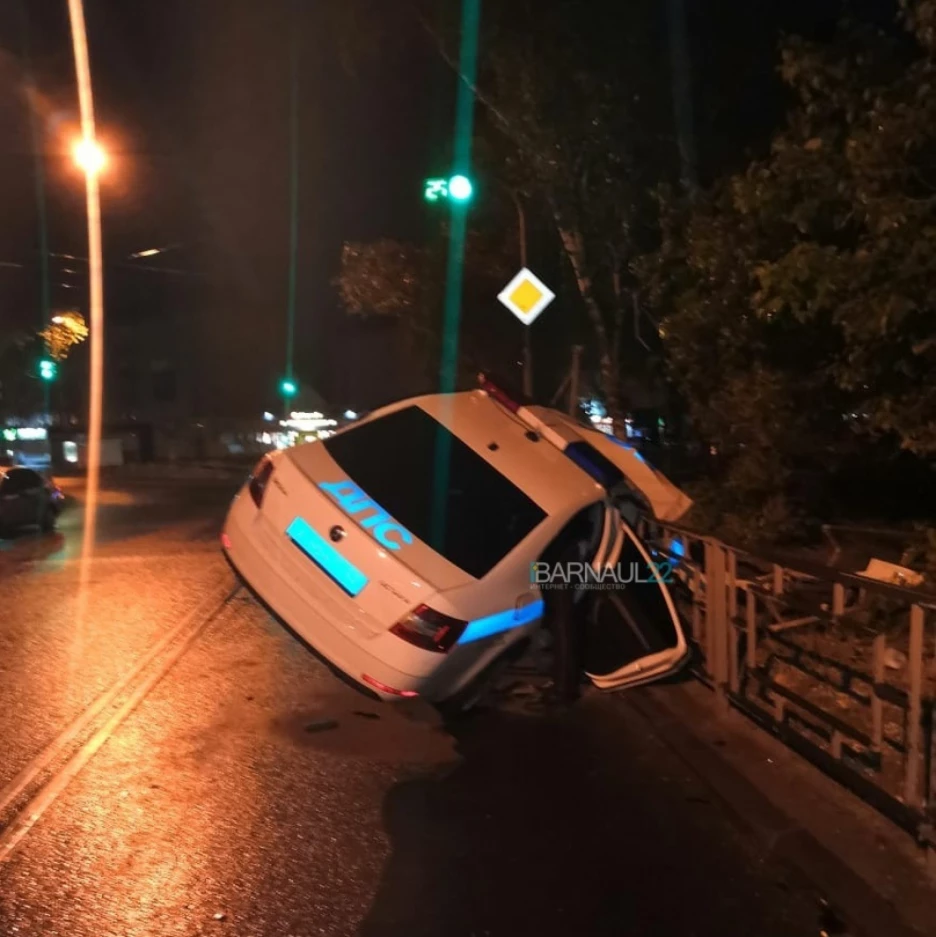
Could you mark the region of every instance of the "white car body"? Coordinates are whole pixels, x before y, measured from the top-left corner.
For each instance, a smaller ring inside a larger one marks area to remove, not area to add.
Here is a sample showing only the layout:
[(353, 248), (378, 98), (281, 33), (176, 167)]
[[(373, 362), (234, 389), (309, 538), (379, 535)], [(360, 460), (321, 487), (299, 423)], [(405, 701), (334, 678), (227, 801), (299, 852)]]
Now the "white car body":
[[(571, 519), (590, 506), (595, 520), (595, 554), (586, 558), (597, 568), (613, 563), (627, 540), (644, 550), (615, 510), (606, 489), (563, 450), (571, 440), (581, 442), (590, 431), (554, 411), (537, 408), (512, 412), (483, 390), (449, 395), (432, 395), (402, 401), (376, 411), (330, 438), (270, 455), (257, 506), (249, 481), (232, 503), (222, 536), (225, 554), (244, 583), (299, 638), (352, 682), (384, 700), (417, 695), (439, 703), (464, 689), (509, 648), (528, 637), (540, 625), (544, 598), (531, 582), (531, 567)], [(645, 681), (673, 670), (686, 658), (686, 644), (665, 586), (659, 583), (676, 625), (671, 648), (658, 649), (593, 680), (598, 686), (611, 687)], [(394, 627), (408, 634), (413, 612), (436, 624), (434, 613), (455, 620), (458, 641), (442, 652), (432, 642), (448, 640), (445, 620), (428, 640), (432, 649), (399, 636)], [(431, 481), (425, 445), (430, 431), (448, 459), (449, 472), (429, 508)], [(474, 532), (464, 539), (446, 525), (455, 518)], [(493, 497), (486, 505), (472, 483), (476, 476)], [(357, 466), (351, 473), (332, 453)], [(388, 435), (396, 427), (409, 428), (399, 438)], [(426, 542), (443, 536), (438, 549)], [(502, 518), (491, 504), (508, 511)]]

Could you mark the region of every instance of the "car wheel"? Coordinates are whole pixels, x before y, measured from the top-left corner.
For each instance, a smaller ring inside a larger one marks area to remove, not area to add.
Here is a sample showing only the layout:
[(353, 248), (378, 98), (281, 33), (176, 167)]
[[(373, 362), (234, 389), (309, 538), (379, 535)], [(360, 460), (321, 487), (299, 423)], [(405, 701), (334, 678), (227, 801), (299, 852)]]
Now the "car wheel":
[(529, 638), (514, 644), (497, 657), (480, 672), (473, 680), (450, 697), (437, 703), (437, 708), (445, 719), (449, 720), (466, 716), (483, 702), (499, 677), (524, 654), (529, 644)]
[(51, 532), (55, 529), (57, 520), (57, 513), (51, 505), (46, 505), (40, 519), (40, 527), (43, 532)]

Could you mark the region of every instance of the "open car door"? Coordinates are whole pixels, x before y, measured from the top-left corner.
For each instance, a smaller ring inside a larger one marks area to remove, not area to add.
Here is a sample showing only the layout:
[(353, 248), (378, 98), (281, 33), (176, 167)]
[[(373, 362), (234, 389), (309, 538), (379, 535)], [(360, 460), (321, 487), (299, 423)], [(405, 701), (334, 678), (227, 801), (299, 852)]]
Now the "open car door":
[(631, 527), (614, 511), (619, 534), (615, 539), (615, 549), (606, 552), (601, 563), (609, 571), (603, 578), (603, 585), (593, 596), (588, 609), (585, 626), (585, 672), (599, 689), (613, 689), (645, 683), (663, 677), (680, 669), (688, 659), (689, 650), (681, 624), (666, 581), (670, 576), (668, 566), (655, 563)]

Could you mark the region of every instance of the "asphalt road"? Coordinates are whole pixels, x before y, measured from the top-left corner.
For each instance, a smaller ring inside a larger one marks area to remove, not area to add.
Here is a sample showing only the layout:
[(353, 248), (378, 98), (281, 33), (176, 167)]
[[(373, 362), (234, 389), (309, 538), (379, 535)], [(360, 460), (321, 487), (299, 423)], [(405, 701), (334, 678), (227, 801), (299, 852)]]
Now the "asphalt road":
[(533, 716), (510, 704), (445, 728), (430, 710), (374, 704), (337, 680), (235, 586), (215, 544), (230, 486), (177, 483), (107, 488), (102, 497), (99, 548), (83, 590), (78, 554), (81, 514), (73, 505), (55, 536), (28, 535), (0, 544), (0, 929), (1, 937), (162, 937), (207, 934), (271, 937), (360, 934), (369, 937), (463, 937), (489, 935), (793, 936), (819, 934), (817, 902), (738, 833), (716, 798), (625, 700), (591, 695), (567, 716)]

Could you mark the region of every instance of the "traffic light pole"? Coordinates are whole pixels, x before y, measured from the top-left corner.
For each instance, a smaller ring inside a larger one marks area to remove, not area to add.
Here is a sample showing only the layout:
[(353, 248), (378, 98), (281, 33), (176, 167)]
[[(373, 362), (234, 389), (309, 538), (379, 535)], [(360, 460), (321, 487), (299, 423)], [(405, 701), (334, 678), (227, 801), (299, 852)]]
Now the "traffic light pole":
[[(458, 348), (464, 266), (464, 252), (467, 229), (468, 202), (459, 200), (457, 191), (451, 201), (451, 221), (439, 383), (441, 393), (453, 393), (457, 382)], [(461, 40), (454, 140), (453, 180), (461, 176), (470, 179), (474, 112), (474, 95), (473, 88), (477, 71), (477, 64), (481, 9), (481, 0), (462, 0)], [(467, 190), (463, 194), (470, 196)]]

